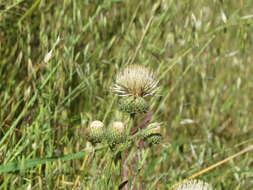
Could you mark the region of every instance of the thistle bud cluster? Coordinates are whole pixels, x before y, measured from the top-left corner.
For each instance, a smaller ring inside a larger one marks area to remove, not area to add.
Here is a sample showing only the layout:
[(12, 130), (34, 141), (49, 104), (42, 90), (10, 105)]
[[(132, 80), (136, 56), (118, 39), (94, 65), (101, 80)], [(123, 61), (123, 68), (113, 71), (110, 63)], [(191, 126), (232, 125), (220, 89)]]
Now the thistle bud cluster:
[(104, 127), (104, 124), (100, 121), (93, 121), (89, 126), (87, 129), (87, 138), (90, 142), (94, 144), (103, 142), (107, 142), (108, 144), (113, 145), (119, 144), (125, 142), (127, 137), (125, 127), (123, 123), (119, 121), (112, 122), (108, 127)]

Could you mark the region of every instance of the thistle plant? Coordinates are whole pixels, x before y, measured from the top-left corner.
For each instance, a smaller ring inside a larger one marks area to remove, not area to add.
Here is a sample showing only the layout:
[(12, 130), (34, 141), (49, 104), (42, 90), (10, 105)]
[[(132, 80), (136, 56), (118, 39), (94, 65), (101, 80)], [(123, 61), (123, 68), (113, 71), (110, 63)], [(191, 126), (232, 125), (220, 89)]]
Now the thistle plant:
[[(147, 127), (148, 122), (141, 125), (137, 125), (137, 116), (149, 112), (149, 104), (147, 100), (148, 95), (150, 97), (155, 94), (158, 89), (158, 81), (153, 71), (141, 65), (130, 65), (125, 68), (120, 72), (116, 75), (115, 82), (113, 85), (112, 90), (115, 95), (119, 96), (118, 108), (125, 113), (129, 114), (131, 119), (127, 127), (127, 131), (131, 131), (128, 135), (129, 138), (136, 133), (141, 130)], [(160, 125), (157, 124), (159, 123), (155, 123), (147, 129), (142, 131), (144, 138), (134, 140), (146, 141), (149, 145), (156, 144), (160, 143), (162, 138), (160, 131)], [(130, 147), (124, 153), (122, 162), (124, 183), (126, 181), (128, 181), (128, 170), (126, 162)], [(124, 186), (126, 190), (128, 189), (128, 183)]]
[[(161, 123), (155, 122), (148, 125), (148, 123), (151, 118), (152, 112), (149, 112), (149, 104), (146, 97), (152, 97), (158, 89), (158, 81), (155, 76), (154, 72), (147, 68), (141, 65), (130, 65), (125, 68), (120, 72), (116, 75), (114, 84), (112, 86), (112, 91), (115, 95), (119, 96), (119, 100), (117, 105), (118, 109), (129, 116), (129, 123), (124, 123), (121, 121), (116, 121), (112, 122), (104, 127), (104, 124), (100, 121), (93, 121), (89, 126), (87, 130), (87, 134), (88, 140), (94, 144), (99, 143), (107, 143), (111, 150), (115, 150), (115, 148), (122, 143), (128, 145), (124, 147), (122, 151), (120, 148), (121, 157), (116, 156), (115, 159), (121, 158), (122, 160), (123, 178), (124, 182), (122, 183), (125, 189), (128, 189), (128, 173), (129, 169), (127, 167), (126, 160), (129, 154), (129, 152), (133, 147), (132, 145), (145, 141), (147, 143), (141, 143), (144, 144), (152, 145), (161, 143), (162, 139), (162, 136), (160, 132), (161, 128)], [(138, 119), (137, 116), (142, 116), (140, 115), (148, 113), (144, 119), (144, 120), (148, 120), (141, 124), (137, 123)], [(135, 135), (138, 131), (142, 134), (136, 137)], [(112, 159), (114, 157), (109, 157)], [(110, 167), (109, 171), (112, 169)]]

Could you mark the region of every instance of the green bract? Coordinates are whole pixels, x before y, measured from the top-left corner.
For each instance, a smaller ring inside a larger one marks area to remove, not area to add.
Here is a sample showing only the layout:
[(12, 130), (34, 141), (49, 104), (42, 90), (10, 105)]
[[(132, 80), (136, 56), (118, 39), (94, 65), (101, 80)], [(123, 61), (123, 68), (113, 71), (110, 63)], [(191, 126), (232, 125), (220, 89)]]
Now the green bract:
[(144, 99), (141, 97), (136, 97), (130, 96), (128, 97), (122, 97), (119, 102), (119, 106), (120, 110), (126, 112), (130, 114), (139, 114), (148, 112), (149, 105), (148, 104), (145, 99)]
[(93, 121), (89, 126), (87, 130), (87, 137), (90, 142), (94, 143), (98, 143), (102, 142), (105, 137), (104, 128), (104, 124), (100, 121)]
[(127, 138), (126, 131), (123, 123), (118, 121), (113, 122), (108, 128), (107, 131), (107, 140), (109, 144), (113, 144), (113, 145), (125, 142)]
[(160, 130), (160, 123), (154, 122), (156, 123), (152, 123), (148, 125), (147, 129), (145, 129), (143, 136), (144, 136), (144, 140), (149, 144), (151, 145), (156, 144), (157, 144), (161, 143), (162, 139), (162, 136)]

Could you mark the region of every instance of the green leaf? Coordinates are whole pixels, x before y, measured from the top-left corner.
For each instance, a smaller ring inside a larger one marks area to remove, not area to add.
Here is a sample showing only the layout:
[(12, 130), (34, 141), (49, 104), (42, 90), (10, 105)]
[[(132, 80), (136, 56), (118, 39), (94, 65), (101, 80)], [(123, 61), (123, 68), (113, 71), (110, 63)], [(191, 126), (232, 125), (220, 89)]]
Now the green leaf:
[[(81, 158), (87, 154), (91, 152), (92, 151), (88, 151), (84, 152), (80, 152), (73, 154), (66, 155), (57, 157), (41, 158), (27, 160), (23, 160), (14, 162), (8, 163), (4, 165), (0, 165), (0, 173), (12, 172), (23, 169), (22, 170), (34, 167), (38, 165), (45, 164), (49, 162), (58, 161), (67, 161)], [(100, 150), (107, 147), (108, 146), (101, 146), (103, 147), (94, 148), (93, 151), (98, 150)]]

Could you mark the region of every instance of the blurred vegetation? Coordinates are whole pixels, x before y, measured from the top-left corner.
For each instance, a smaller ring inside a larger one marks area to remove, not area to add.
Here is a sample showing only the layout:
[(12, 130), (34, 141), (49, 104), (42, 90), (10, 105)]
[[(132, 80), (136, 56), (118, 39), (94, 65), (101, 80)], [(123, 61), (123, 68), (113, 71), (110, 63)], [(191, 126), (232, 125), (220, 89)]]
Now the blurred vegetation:
[[(79, 152), (87, 146), (84, 130), (91, 120), (102, 120), (107, 124), (115, 118), (118, 112), (116, 100), (109, 90), (116, 73), (125, 65), (135, 63), (145, 65), (157, 71), (160, 82), (160, 91), (150, 102), (154, 114), (152, 118), (154, 122), (163, 122), (164, 143), (156, 148), (131, 153), (133, 157), (137, 155), (142, 158), (138, 175), (131, 176), (131, 181), (136, 184), (143, 184), (143, 189), (167, 189), (173, 184), (208, 166), (213, 164), (239, 151), (253, 142), (253, 92), (253, 62), (253, 9), (251, 0), (240, 1), (218, 0), (189, 0), (175, 1), (169, 0), (147, 1), (115, 0), (64, 0), (60, 1), (40, 0), (0, 0), (0, 155), (0, 163), (5, 164), (13, 161), (56, 156)], [(85, 155), (83, 159), (53, 162), (26, 170), (1, 174), (0, 179), (0, 189), (6, 190), (17, 189), (116, 189), (121, 180), (120, 174), (116, 172), (111, 175), (105, 170), (108, 158), (108, 152), (98, 151), (95, 156)], [(253, 153), (248, 153), (199, 178), (214, 185), (217, 190), (234, 189), (253, 189)]]

